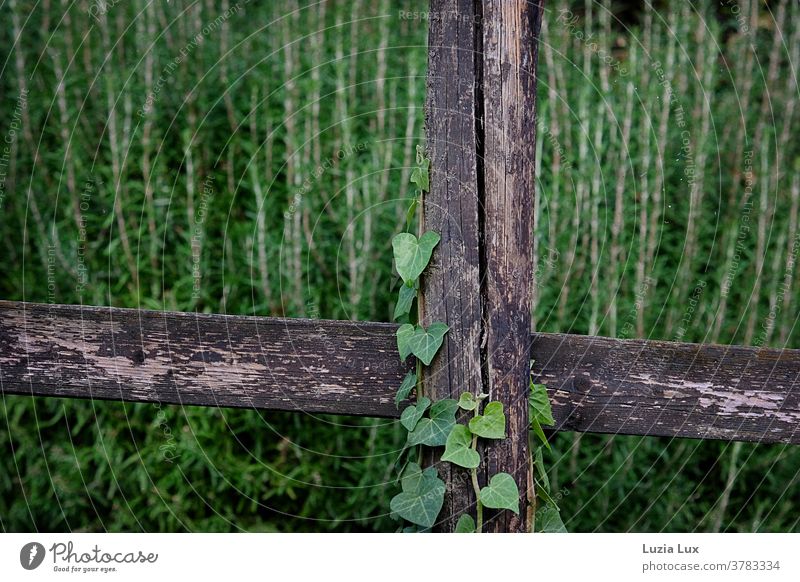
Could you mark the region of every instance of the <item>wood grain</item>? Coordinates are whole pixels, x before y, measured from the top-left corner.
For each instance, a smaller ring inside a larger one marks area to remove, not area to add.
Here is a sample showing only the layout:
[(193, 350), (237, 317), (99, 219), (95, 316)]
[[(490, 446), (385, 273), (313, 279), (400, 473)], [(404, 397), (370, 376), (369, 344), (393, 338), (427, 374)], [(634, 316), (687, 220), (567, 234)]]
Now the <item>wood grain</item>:
[(0, 385), (5, 394), (26, 394), (213, 406), (248, 407), (281, 410), (378, 416), (395, 416), (394, 394), (407, 368), (398, 361), (394, 325), (163, 312), (112, 308), (28, 304), (0, 301)]
[[(426, 110), (427, 146), (432, 168), (431, 188), (424, 201), (424, 228), (440, 233), (442, 238), (422, 279), (422, 323), (427, 326), (434, 321), (445, 322), (450, 328), (441, 350), (426, 372), (424, 386), (425, 393), (434, 399), (457, 398), (465, 390), (478, 395), (482, 389), (480, 343), (481, 335), (479, 185), (476, 123), (481, 118), (476, 114), (478, 81), (476, 77), (476, 43), (478, 39), (474, 0), (432, 0), (430, 7), (428, 82), (428, 100)], [(475, 499), (467, 470), (448, 463), (437, 463), (440, 451), (432, 450), (426, 463), (435, 464), (447, 487), (444, 504), (436, 530), (452, 532), (459, 516), (466, 511), (474, 512)]]
[[(393, 397), (407, 369), (397, 360), (393, 325), (145, 311), (127, 309), (34, 304), (0, 301), (0, 383), (1, 393), (299, 411), (397, 418)], [(535, 379), (548, 385), (558, 429), (586, 432), (800, 444), (800, 350), (695, 344), (537, 333), (532, 336), (531, 358), (535, 359)]]
[(508, 439), (489, 442), (486, 448), (486, 478), (501, 472), (509, 473), (514, 477), (520, 492), (520, 516), (509, 511), (489, 512), (486, 531), (524, 533), (530, 531), (533, 488), (528, 442), (528, 400), (530, 367), (531, 291), (533, 282), (532, 249), (536, 123), (536, 63), (542, 4), (528, 0), (483, 0), (482, 46), (484, 133), (482, 153), (484, 174), (484, 206), (483, 233), (485, 260), (484, 302), (486, 347), (485, 372), (490, 399), (505, 404)]
[(557, 334), (534, 334), (531, 354), (535, 361), (536, 380), (547, 385), (554, 403), (554, 413), (558, 429), (597, 433), (665, 436), (800, 444), (800, 350), (615, 339)]

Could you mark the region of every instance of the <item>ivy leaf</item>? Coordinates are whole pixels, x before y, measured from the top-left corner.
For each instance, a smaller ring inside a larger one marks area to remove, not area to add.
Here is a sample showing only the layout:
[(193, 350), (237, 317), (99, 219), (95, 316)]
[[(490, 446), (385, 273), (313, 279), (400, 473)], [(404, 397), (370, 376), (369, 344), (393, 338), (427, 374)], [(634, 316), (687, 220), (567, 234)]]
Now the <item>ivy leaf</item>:
[(417, 165), (423, 164), (426, 159), (423, 145), (416, 145), (415, 150), (416, 157), (416, 161)]
[(400, 403), (408, 398), (412, 390), (416, 385), (417, 379), (416, 375), (413, 371), (409, 371), (405, 377), (395, 397), (395, 401), (396, 407), (399, 407)]
[(519, 515), (519, 493), (517, 485), (512, 476), (506, 473), (498, 473), (492, 477), (488, 485), (480, 490), (479, 497), (484, 506), (495, 509), (508, 509)]
[(401, 480), (402, 491), (391, 500), (390, 505), (391, 510), (413, 524), (427, 528), (433, 526), (444, 502), (445, 484), (438, 476), (436, 469), (432, 467), (427, 468), (423, 471), (417, 463), (409, 463)]
[(426, 159), (426, 163), (413, 169), (410, 179), (410, 182), (414, 183), (420, 191), (428, 192), (430, 187), (429, 172), (429, 163)]
[(443, 341), (444, 336), (449, 330), (448, 326), (439, 322), (434, 322), (426, 329), (420, 325), (416, 327), (413, 334), (408, 341), (408, 346), (413, 354), (421, 360), (426, 366), (429, 365), (441, 346)]
[(419, 197), (415, 196), (412, 201), (407, 211), (406, 216), (406, 229), (408, 232), (411, 228), (415, 215), (417, 207), (419, 203)]
[(555, 501), (550, 494), (545, 488), (543, 484), (537, 479), (534, 479), (536, 490), (537, 496), (546, 504), (552, 505), (556, 509), (554, 510), (560, 511), (560, 509)]
[(540, 423), (538, 419), (532, 416), (531, 421), (531, 428), (536, 435), (542, 443), (548, 450), (552, 450), (546, 436)]
[[(537, 447), (534, 456), (534, 466), (541, 482), (542, 489), (549, 494), (550, 490), (550, 482), (544, 464), (543, 456), (541, 447)], [(537, 492), (539, 492), (540, 488), (537, 488)]]
[(530, 384), (529, 404), (530, 408), (530, 417), (539, 421), (539, 424), (551, 426), (556, 423), (552, 415), (552, 410), (547, 391), (545, 386), (541, 384), (535, 384), (531, 379)]
[(476, 524), (474, 520), (471, 515), (467, 514), (462, 514), (457, 521), (454, 533), (475, 533), (476, 528)]
[(396, 333), (398, 351), (400, 355), (401, 361), (405, 361), (408, 356), (412, 353), (411, 344), (411, 340), (415, 333), (415, 329), (413, 325), (409, 324), (403, 324), (398, 329)]
[(430, 160), (425, 155), (424, 148), (418, 145), (416, 149), (416, 161), (417, 167), (412, 172), (410, 182), (416, 184), (419, 190), (428, 192), (430, 188), (429, 181)]
[(474, 434), (484, 438), (497, 439), (501, 439), (505, 438), (506, 417), (503, 411), (503, 403), (496, 401), (486, 404), (483, 415), (479, 415), (469, 420), (469, 430)]
[(447, 438), (455, 423), (455, 414), (458, 407), (457, 402), (453, 399), (446, 399), (435, 402), (431, 407), (429, 413), (429, 418), (424, 418), (420, 419), (414, 430), (408, 434), (408, 445), (415, 446), (420, 444), (430, 446), (441, 446), (446, 444)]
[(406, 284), (415, 281), (429, 263), (433, 250), (440, 241), (440, 237), (436, 232), (428, 231), (419, 238), (409, 233), (402, 233), (395, 235), (392, 241), (393, 249), (397, 272)]
[(478, 405), (478, 401), (472, 393), (468, 392), (465, 392), (460, 395), (458, 402), (459, 407), (464, 410), (471, 411), (475, 409)]
[(537, 509), (535, 517), (535, 521), (536, 531), (540, 533), (567, 533), (567, 530), (561, 518), (559, 509), (551, 504), (545, 504)]
[(417, 295), (417, 291), (415, 287), (409, 287), (404, 284), (400, 288), (398, 298), (392, 319), (397, 320), (403, 316), (410, 313), (413, 302)]
[(408, 432), (413, 431), (419, 421), (424, 415), (431, 403), (430, 399), (423, 397), (418, 400), (417, 404), (408, 406), (402, 413), (400, 419), (401, 424), (405, 427)]
[(478, 467), (480, 463), (480, 454), (471, 448), (472, 435), (470, 431), (466, 426), (459, 424), (455, 424), (452, 428), (445, 444), (445, 451), (441, 458), (442, 461), (448, 461), (465, 468), (469, 469), (473, 469)]

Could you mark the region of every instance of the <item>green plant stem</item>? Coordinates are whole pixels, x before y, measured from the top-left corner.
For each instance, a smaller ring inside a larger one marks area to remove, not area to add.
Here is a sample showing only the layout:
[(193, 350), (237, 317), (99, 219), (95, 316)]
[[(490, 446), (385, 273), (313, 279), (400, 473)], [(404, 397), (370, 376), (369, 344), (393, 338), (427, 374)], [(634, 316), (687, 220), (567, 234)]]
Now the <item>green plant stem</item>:
[[(422, 376), (423, 367), (421, 362), (418, 358), (416, 361), (416, 390), (417, 394), (416, 398), (417, 402), (424, 396)], [(423, 463), (423, 447), (420, 445), (418, 448), (418, 463), (421, 467)]]
[[(483, 515), (483, 505), (480, 499), (480, 488), (477, 476), (477, 468), (470, 470), (472, 484), (476, 497), (476, 533), (482, 533)], [(477, 451), (477, 435), (473, 435), (471, 446), (472, 450)], [(480, 408), (480, 399), (474, 410), (474, 417), (478, 416)]]
[(424, 395), (424, 391), (422, 379), (422, 375), (423, 369), (421, 361), (418, 358), (416, 361), (416, 398), (418, 402)]
[[(472, 484), (476, 497), (476, 533), (482, 533), (483, 513), (483, 505), (480, 499), (480, 489), (477, 476), (477, 468), (470, 470)], [(473, 450), (477, 451), (477, 436), (473, 436), (471, 447)]]

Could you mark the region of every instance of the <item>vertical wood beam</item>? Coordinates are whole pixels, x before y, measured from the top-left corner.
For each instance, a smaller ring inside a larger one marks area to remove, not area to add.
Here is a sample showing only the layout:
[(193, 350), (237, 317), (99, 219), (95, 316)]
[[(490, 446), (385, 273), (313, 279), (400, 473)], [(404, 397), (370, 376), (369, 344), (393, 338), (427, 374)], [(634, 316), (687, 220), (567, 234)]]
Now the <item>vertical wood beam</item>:
[[(502, 470), (513, 475), (520, 488), (521, 517), (507, 512), (487, 512), (486, 531), (529, 531), (527, 508), (532, 491), (528, 444), (528, 386), (530, 342), (530, 290), (532, 282), (532, 216), (534, 185), (537, 44), (542, 12), (541, 2), (514, 0), (431, 0), (427, 121), (428, 149), (432, 165), (431, 189), (424, 203), (424, 228), (441, 232), (442, 238), (422, 285), (423, 324), (441, 320), (451, 327), (443, 347), (425, 377), (425, 391), (432, 399), (457, 398), (462, 391), (483, 392), (504, 403), (507, 414), (507, 439), (486, 445), (480, 482)], [(460, 513), (474, 510), (475, 500), (467, 472), (449, 464), (436, 464), (448, 488), (438, 530), (451, 532)], [(427, 462), (438, 463), (435, 452)]]
[(486, 367), (490, 399), (502, 401), (507, 409), (507, 440), (490, 442), (486, 454), (489, 475), (506, 472), (514, 476), (520, 490), (520, 517), (508, 511), (495, 513), (486, 530), (502, 532), (529, 532), (528, 509), (533, 492), (528, 440), (529, 417), (528, 412), (531, 308), (533, 212), (536, 123), (536, 57), (543, 5), (529, 0), (483, 0), (483, 78), (484, 124), (483, 162), (484, 174), (484, 220), (486, 352)]
[[(478, 29), (476, 25), (474, 0), (431, 0), (430, 9), (428, 91), (426, 114), (427, 149), (431, 160), (431, 188), (423, 203), (424, 229), (440, 232), (441, 240), (422, 279), (421, 306), (424, 326), (436, 320), (446, 323), (450, 329), (439, 353), (426, 373), (424, 390), (431, 399), (457, 398), (464, 391), (480, 394), (482, 387), (480, 343), (481, 336), (480, 261), (480, 200), (478, 170), (476, 101), (477, 79), (476, 73)], [(474, 511), (475, 502), (468, 471), (447, 463), (437, 463), (441, 451), (433, 451), (427, 462), (435, 464), (447, 486), (445, 500), (437, 530), (452, 531), (459, 515), (468, 510)]]

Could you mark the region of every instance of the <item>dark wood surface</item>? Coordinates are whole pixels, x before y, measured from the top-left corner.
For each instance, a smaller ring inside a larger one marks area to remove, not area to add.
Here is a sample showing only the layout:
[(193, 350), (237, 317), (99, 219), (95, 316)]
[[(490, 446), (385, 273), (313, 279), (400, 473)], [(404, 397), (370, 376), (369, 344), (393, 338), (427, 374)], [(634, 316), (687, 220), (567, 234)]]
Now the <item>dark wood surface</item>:
[[(284, 410), (397, 418), (393, 397), (406, 369), (397, 359), (393, 325), (161, 312), (111, 308), (26, 304), (0, 300), (0, 383), (3, 393)], [(538, 333), (532, 336), (531, 357), (535, 359), (536, 380), (548, 384), (558, 430), (800, 444), (800, 350), (693, 344)]]
[(327, 412), (360, 415), (395, 416), (394, 394), (407, 367), (399, 362), (394, 334), (396, 327), (388, 324), (193, 314), (95, 307), (25, 304), (0, 301), (0, 382), (5, 393), (27, 394), (214, 406), (249, 407), (317, 413)]
[[(423, 388), (433, 399), (456, 398), (465, 390), (478, 395), (482, 389), (481, 364), (480, 230), (479, 217), (480, 208), (476, 119), (481, 118), (476, 112), (476, 31), (473, 0), (432, 0), (430, 8), (428, 83), (426, 115), (427, 146), (432, 168), (431, 188), (424, 202), (424, 229), (439, 232), (442, 238), (422, 279), (422, 321), (425, 326), (436, 320), (446, 323), (450, 329), (439, 353), (426, 372)], [(467, 510), (474, 515), (475, 498), (468, 471), (448, 463), (436, 463), (442, 451), (432, 450), (425, 462), (436, 465), (447, 486), (444, 505), (436, 529), (440, 531), (452, 531), (459, 516)]]
[(535, 360), (536, 379), (547, 385), (554, 402), (554, 414), (560, 430), (616, 434), (652, 435), (800, 444), (800, 350), (678, 343), (660, 341), (626, 340), (558, 334), (535, 334), (531, 353)]
[(508, 439), (488, 442), (486, 453), (486, 478), (501, 472), (512, 474), (520, 490), (520, 515), (509, 511), (489, 512), (486, 531), (524, 533), (530, 531), (533, 487), (527, 436), (529, 423), (528, 406), (530, 366), (530, 302), (533, 279), (532, 245), (536, 124), (536, 62), (542, 5), (528, 0), (482, 0), (483, 144), (481, 153), (484, 181), (483, 199), (484, 300), (486, 351), (486, 374), (490, 399), (503, 402), (506, 410)]

